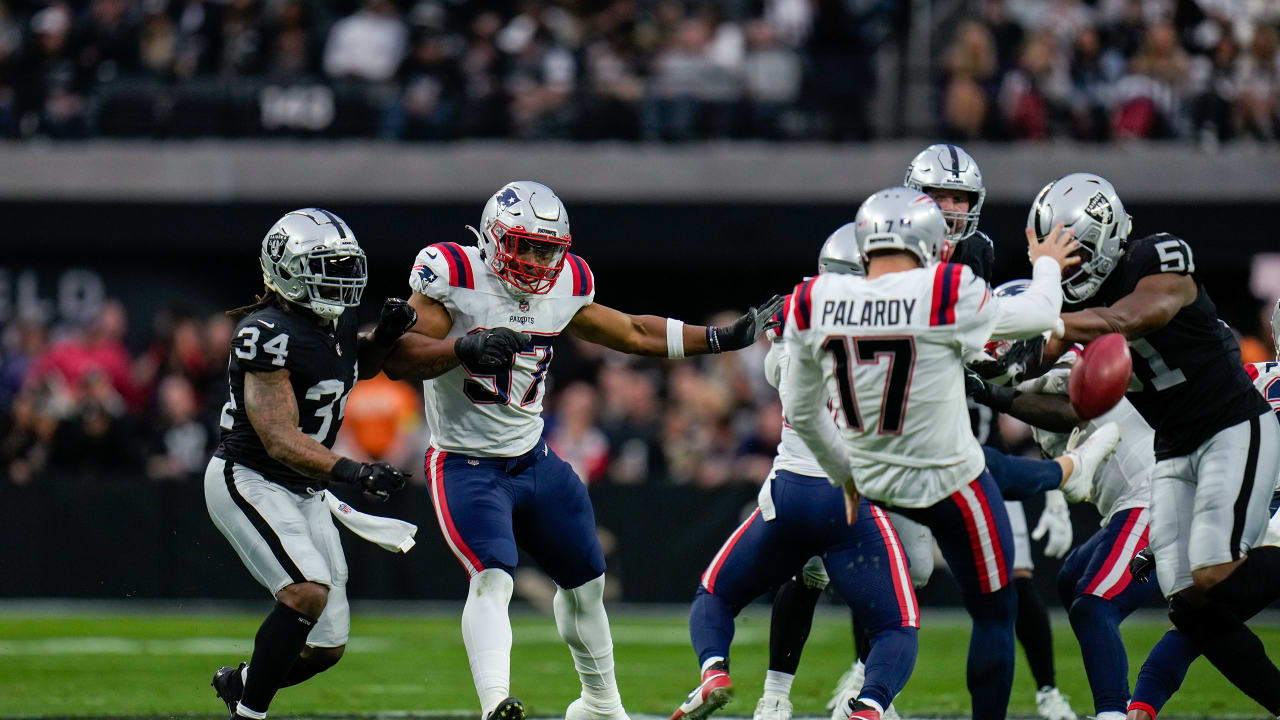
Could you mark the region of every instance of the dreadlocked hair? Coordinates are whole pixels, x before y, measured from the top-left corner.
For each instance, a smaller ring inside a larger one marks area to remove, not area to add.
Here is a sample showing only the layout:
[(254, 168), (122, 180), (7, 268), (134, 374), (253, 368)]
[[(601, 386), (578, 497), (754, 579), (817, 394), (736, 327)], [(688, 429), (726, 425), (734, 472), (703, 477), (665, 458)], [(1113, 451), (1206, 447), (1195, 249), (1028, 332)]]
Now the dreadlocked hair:
[(252, 313), (270, 306), (283, 302), (285, 299), (274, 290), (264, 286), (263, 294), (257, 296), (254, 303), (239, 307), (226, 311), (226, 315), (234, 320), (238, 320)]

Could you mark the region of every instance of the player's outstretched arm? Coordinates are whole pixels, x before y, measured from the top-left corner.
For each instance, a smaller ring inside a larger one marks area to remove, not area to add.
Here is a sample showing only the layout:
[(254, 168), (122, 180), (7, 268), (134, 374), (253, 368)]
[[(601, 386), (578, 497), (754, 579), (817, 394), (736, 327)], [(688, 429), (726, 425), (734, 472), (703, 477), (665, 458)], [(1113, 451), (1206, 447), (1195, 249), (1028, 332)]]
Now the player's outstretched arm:
[(371, 378), (381, 370), (386, 357), (395, 347), (396, 341), (418, 322), (417, 311), (405, 300), (398, 298), (388, 298), (383, 305), (378, 323), (372, 331), (360, 334), (358, 338), (358, 363), (360, 379)]
[(590, 303), (582, 307), (567, 326), (577, 336), (587, 341), (630, 354), (679, 358), (687, 356), (739, 350), (753, 344), (762, 333), (778, 324), (773, 317), (782, 306), (783, 298), (776, 295), (764, 303), (751, 309), (727, 327), (687, 325), (678, 320), (649, 315), (630, 315), (596, 303)]
[(420, 293), (414, 292), (407, 303), (416, 312), (416, 321), (409, 330), (397, 338), (392, 350), (384, 357), (383, 369), (391, 379), (425, 380), (437, 377), (458, 365), (460, 360), (455, 351), (455, 341), (444, 339), (452, 327), (452, 320), (443, 304)]
[(299, 411), (287, 368), (269, 372), (245, 372), (245, 410), (251, 424), (271, 457), (308, 476), (356, 485), (374, 499), (385, 500), (391, 492), (402, 488), (409, 475), (386, 463), (359, 463), (334, 453), (318, 441), (303, 433), (298, 427)]
[(1173, 273), (1158, 273), (1141, 278), (1132, 292), (1108, 307), (1098, 307), (1062, 315), (1065, 326), (1064, 343), (1086, 343), (1104, 334), (1119, 333), (1129, 340), (1138, 339), (1166, 326), (1181, 309), (1194, 302), (1198, 294), (1198, 288), (1193, 276)]
[(966, 391), (974, 401), (1010, 415), (1035, 427), (1054, 432), (1069, 432), (1082, 422), (1071, 406), (1067, 396), (1061, 394), (1019, 391), (1013, 387), (995, 385), (986, 381), (971, 370), (966, 370)]

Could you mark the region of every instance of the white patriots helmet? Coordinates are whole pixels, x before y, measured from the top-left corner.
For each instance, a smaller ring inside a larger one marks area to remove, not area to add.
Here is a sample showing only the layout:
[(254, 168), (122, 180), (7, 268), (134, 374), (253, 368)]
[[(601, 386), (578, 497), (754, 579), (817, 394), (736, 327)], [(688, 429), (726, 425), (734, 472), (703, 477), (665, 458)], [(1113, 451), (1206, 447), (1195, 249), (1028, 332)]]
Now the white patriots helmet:
[(358, 306), (367, 281), (366, 257), (350, 227), (340, 218), (328, 211), (317, 208), (304, 208), (287, 213), (272, 226), (262, 241), (260, 261), (265, 286), (290, 302), (308, 309), (328, 321), (338, 318), (346, 308)]
[(1071, 230), (1079, 245), (1080, 264), (1064, 271), (1062, 282), (1064, 298), (1067, 302), (1079, 303), (1093, 296), (1120, 261), (1132, 226), (1132, 221), (1111, 183), (1097, 175), (1089, 173), (1073, 173), (1048, 184), (1038, 193), (1028, 214), (1027, 225), (1041, 239), (1047, 236), (1056, 224), (1063, 223), (1065, 230)]
[(821, 248), (819, 258), (819, 273), (827, 272), (851, 274), (861, 276), (866, 274), (862, 256), (859, 250), (855, 228), (856, 223), (846, 223), (829, 235)]
[(906, 252), (915, 256), (923, 266), (934, 264), (946, 238), (947, 225), (938, 206), (929, 196), (918, 190), (900, 186), (881, 189), (868, 198), (859, 208), (854, 221), (857, 244), (865, 264), (872, 253), (887, 250)]
[(519, 294), (545, 294), (552, 289), (562, 269), (571, 241), (569, 219), (564, 205), (552, 189), (536, 181), (514, 181), (506, 184), (491, 197), (483, 210), (479, 230), (468, 227), (477, 237), (482, 258), (488, 267)]
[(976, 233), (986, 192), (981, 172), (974, 158), (961, 148), (951, 144), (933, 144), (917, 154), (908, 166), (903, 185), (925, 192), (930, 188), (943, 188), (963, 191), (969, 194), (970, 204), (968, 212), (943, 211), (943, 216), (948, 222), (947, 240), (951, 245), (967, 238)]

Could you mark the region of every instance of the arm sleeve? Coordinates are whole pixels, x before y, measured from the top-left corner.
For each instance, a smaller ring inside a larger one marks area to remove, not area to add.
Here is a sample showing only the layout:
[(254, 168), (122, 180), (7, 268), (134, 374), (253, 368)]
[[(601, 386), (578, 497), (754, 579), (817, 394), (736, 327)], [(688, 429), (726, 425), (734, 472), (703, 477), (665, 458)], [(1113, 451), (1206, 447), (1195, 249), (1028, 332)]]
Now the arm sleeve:
[(1032, 282), (1025, 292), (1018, 295), (993, 298), (998, 309), (998, 317), (991, 333), (992, 337), (1004, 339), (1026, 339), (1050, 330), (1059, 331), (1061, 327), (1060, 313), (1062, 304), (1061, 273), (1058, 263), (1051, 258), (1044, 257), (1037, 259), (1033, 269)]
[(786, 373), (787, 355), (785, 344), (781, 338), (771, 342), (770, 348), (764, 359), (764, 370), (766, 381), (776, 389), (780, 388), (782, 376)]
[(811, 330), (800, 330), (795, 322), (788, 322), (784, 337), (788, 352), (785, 370), (779, 389), (785, 416), (813, 454), (832, 484), (839, 486), (852, 481), (849, 458), (842, 439), (826, 408), (825, 402), (826, 396), (823, 370), (819, 359), (810, 348)]

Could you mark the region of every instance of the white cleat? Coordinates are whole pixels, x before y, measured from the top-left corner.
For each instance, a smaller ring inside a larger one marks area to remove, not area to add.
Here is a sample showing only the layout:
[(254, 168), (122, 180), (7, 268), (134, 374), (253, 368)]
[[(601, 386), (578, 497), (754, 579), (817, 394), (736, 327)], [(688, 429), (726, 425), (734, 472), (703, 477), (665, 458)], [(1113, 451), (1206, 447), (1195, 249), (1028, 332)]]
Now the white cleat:
[(793, 709), (791, 701), (784, 697), (761, 697), (757, 704), (753, 716), (753, 720), (791, 720)]
[(847, 720), (850, 712), (850, 702), (856, 698), (865, 680), (865, 664), (859, 660), (854, 663), (849, 670), (844, 673), (838, 681), (832, 696), (827, 705), (827, 709), (831, 711), (831, 720)]
[(1067, 700), (1056, 687), (1046, 686), (1037, 691), (1036, 695), (1037, 715), (1044, 720), (1078, 720), (1077, 716), (1070, 706)]
[(1125, 720), (1126, 714), (1118, 711), (1106, 711), (1099, 713), (1095, 716), (1091, 716), (1089, 720)]
[[(1060, 488), (1069, 502), (1084, 502), (1091, 499), (1095, 474), (1104, 461), (1113, 454), (1120, 439), (1120, 430), (1118, 425), (1113, 422), (1102, 426), (1076, 447), (1069, 441), (1066, 455), (1072, 459), (1074, 466), (1073, 471)], [(1073, 431), (1072, 441), (1080, 436)]]
[(570, 704), (565, 713), (566, 720), (630, 720), (629, 716), (620, 704), (609, 710), (596, 709), (588, 706), (584, 699), (580, 697)]

